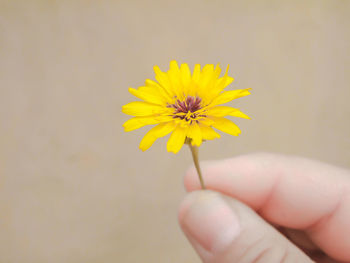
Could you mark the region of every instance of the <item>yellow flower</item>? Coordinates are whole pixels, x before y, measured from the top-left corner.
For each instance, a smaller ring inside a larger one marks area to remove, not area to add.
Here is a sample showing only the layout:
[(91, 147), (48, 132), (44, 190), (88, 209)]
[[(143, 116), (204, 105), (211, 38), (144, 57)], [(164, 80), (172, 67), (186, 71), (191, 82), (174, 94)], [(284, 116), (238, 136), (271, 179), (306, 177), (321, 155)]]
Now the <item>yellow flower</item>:
[(170, 61), (170, 68), (168, 72), (162, 72), (157, 65), (154, 68), (156, 81), (147, 79), (144, 86), (137, 89), (129, 88), (129, 92), (136, 97), (143, 100), (129, 103), (123, 106), (122, 111), (126, 114), (135, 116), (124, 123), (125, 131), (131, 131), (147, 125), (157, 125), (150, 130), (143, 138), (140, 144), (140, 149), (144, 151), (148, 149), (157, 139), (165, 136), (171, 133), (170, 137), (167, 143), (167, 150), (176, 154), (181, 149), (186, 140), (194, 146), (200, 146), (203, 140), (211, 140), (221, 137), (213, 128), (235, 136), (239, 135), (241, 131), (237, 125), (223, 117), (231, 116), (249, 119), (249, 117), (236, 108), (225, 106), (218, 106), (233, 100), (250, 94), (249, 89), (243, 89), (226, 91), (224, 90), (229, 84), (233, 82), (233, 78), (227, 75), (228, 67), (223, 77), (219, 78), (221, 70), (218, 64), (214, 69), (214, 65), (210, 64), (206, 65), (201, 69), (200, 65), (196, 64), (192, 75), (188, 64), (181, 64), (180, 69), (176, 61)]

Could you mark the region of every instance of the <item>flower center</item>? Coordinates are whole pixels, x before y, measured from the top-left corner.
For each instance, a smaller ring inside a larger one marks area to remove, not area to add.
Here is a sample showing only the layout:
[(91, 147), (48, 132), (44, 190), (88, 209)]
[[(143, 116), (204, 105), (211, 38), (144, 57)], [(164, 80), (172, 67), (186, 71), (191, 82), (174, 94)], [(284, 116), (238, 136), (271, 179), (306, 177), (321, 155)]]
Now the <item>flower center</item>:
[(191, 121), (196, 120), (197, 122), (198, 117), (205, 117), (205, 115), (201, 114), (203, 112), (197, 112), (202, 108), (201, 105), (201, 101), (202, 101), (200, 97), (197, 97), (187, 96), (184, 101), (180, 101), (178, 98), (174, 104), (169, 104), (168, 107), (170, 108), (174, 108), (175, 110), (173, 114), (173, 118), (180, 118), (181, 120), (185, 119), (187, 121)]

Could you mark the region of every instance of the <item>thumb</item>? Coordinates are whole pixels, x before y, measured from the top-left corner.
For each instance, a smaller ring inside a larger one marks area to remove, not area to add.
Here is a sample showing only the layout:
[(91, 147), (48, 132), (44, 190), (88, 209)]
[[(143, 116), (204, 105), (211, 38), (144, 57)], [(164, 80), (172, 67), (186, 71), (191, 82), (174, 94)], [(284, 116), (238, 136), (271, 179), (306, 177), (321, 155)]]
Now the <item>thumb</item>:
[(179, 210), (179, 221), (182, 229), (196, 251), (204, 262), (226, 263), (239, 262), (253, 263), (254, 262), (269, 263), (274, 262), (313, 262), (310, 258), (270, 225), (261, 218), (252, 210), (247, 206), (240, 202), (234, 199), (209, 190), (197, 191), (188, 194), (182, 203)]

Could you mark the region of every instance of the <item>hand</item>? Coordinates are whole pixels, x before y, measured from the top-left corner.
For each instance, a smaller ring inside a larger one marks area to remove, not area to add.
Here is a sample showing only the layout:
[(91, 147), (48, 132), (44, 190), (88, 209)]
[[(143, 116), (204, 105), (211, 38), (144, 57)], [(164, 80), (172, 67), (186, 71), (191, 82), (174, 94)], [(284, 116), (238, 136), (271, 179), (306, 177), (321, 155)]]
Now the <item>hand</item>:
[(190, 169), (184, 178), (185, 186), (189, 193), (179, 208), (179, 222), (184, 232), (196, 251), (204, 262), (226, 263), (241, 262), (249, 263), (256, 262), (264, 263), (289, 262), (350, 262), (350, 175), (349, 171), (318, 162), (295, 157), (291, 157), (268, 154), (254, 154), (221, 161), (206, 162), (202, 163), (202, 170), (205, 183), (208, 190), (200, 191), (200, 185), (194, 168)]

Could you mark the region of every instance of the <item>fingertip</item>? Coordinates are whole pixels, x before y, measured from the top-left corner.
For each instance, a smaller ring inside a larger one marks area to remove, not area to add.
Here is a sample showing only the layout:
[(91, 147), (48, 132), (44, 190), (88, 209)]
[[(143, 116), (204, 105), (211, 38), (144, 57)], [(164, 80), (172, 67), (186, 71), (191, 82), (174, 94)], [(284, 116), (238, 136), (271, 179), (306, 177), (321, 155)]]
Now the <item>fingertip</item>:
[(195, 192), (191, 193), (188, 193), (182, 201), (179, 206), (178, 211), (178, 219), (180, 223), (180, 225), (183, 221), (184, 217), (186, 213), (189, 209), (190, 206), (193, 201), (193, 199), (196, 194)]
[(193, 191), (187, 194), (179, 209), (179, 221), (182, 229), (188, 239), (204, 262), (235, 262), (239, 261), (252, 262), (262, 261), (267, 262), (278, 262), (286, 256), (287, 252), (289, 258), (293, 259), (293, 262), (306, 262), (306, 256), (291, 243), (244, 204), (231, 198), (209, 190)]
[(224, 250), (240, 232), (239, 220), (232, 209), (224, 199), (219, 194), (209, 190), (203, 190), (199, 191), (195, 191), (188, 194), (180, 206), (178, 216), (180, 224), (187, 237), (190, 237), (197, 244), (209, 252), (216, 252)]

